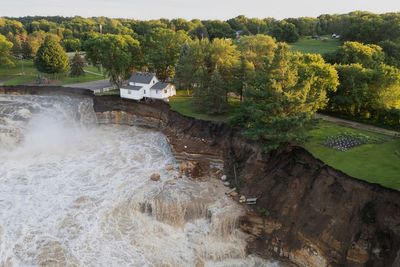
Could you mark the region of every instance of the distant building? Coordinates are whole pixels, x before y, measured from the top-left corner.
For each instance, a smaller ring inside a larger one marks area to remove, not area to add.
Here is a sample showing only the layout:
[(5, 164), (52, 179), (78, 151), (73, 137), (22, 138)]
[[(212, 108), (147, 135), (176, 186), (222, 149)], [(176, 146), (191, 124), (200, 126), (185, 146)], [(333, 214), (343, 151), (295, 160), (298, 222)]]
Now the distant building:
[(332, 36), (333, 39), (340, 39), (341, 36), (339, 34), (333, 33)]
[(176, 92), (175, 86), (169, 83), (161, 82), (157, 79), (156, 75), (152, 73), (141, 72), (137, 72), (132, 74), (126, 86), (121, 86), (120, 90), (120, 94), (121, 98), (125, 98), (137, 100), (140, 100), (144, 98), (157, 99), (168, 101), (169, 97), (174, 96)]

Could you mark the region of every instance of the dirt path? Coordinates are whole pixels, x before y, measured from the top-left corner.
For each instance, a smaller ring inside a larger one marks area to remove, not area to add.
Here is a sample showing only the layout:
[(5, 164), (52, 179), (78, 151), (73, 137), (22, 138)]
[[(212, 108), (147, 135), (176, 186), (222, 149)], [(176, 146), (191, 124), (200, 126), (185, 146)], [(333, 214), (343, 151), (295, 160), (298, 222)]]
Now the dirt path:
[(354, 128), (383, 134), (387, 135), (400, 137), (400, 132), (392, 130), (390, 130), (378, 127), (366, 124), (352, 121), (334, 117), (326, 115), (320, 114), (316, 114), (316, 117), (322, 119), (326, 121), (332, 122), (336, 124)]

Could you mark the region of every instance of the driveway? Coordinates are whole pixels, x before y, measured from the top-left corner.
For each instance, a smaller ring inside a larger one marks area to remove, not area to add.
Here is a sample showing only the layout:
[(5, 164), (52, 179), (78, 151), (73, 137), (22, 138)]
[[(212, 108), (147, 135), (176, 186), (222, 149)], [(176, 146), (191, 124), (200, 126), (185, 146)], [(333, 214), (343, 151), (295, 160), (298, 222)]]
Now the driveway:
[(108, 79), (103, 79), (105, 80), (100, 80), (89, 82), (80, 83), (70, 84), (64, 85), (64, 87), (71, 87), (78, 88), (89, 89), (93, 91), (95, 91), (110, 87), (112, 87), (112, 85)]

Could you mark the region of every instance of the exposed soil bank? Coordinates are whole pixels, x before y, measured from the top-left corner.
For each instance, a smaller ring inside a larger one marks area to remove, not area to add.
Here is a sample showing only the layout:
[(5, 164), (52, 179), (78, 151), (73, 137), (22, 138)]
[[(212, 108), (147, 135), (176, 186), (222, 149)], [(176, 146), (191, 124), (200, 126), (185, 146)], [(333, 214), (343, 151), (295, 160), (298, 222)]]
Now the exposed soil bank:
[(179, 158), (206, 160), (223, 160), (225, 171), (234, 183), (234, 170), (236, 172), (241, 193), (248, 197), (258, 197), (257, 204), (241, 220), (241, 228), (253, 237), (249, 242), (249, 250), (267, 257), (274, 256), (288, 259), (301, 266), (400, 266), (400, 192), (358, 180), (328, 166), (300, 147), (286, 147), (265, 155), (258, 144), (245, 139), (235, 130), (222, 123), (218, 124), (189, 118), (170, 110), (168, 105), (162, 102), (140, 103), (109, 96), (94, 98), (94, 107), (100, 123), (119, 123), (131, 125), (140, 124), (159, 128), (167, 135), (174, 151)]
[[(174, 151), (178, 158), (222, 163), (232, 183), (235, 183), (235, 171), (241, 193), (248, 197), (258, 197), (257, 205), (250, 209), (247, 215), (241, 218), (241, 228), (252, 236), (248, 249), (255, 253), (268, 257), (273, 256), (288, 259), (301, 266), (400, 266), (400, 192), (355, 179), (326, 165), (301, 147), (285, 147), (268, 154), (263, 153), (259, 145), (242, 137), (239, 132), (224, 124), (219, 124), (189, 118), (170, 110), (166, 103), (156, 102), (146, 104), (122, 99), (118, 97), (94, 97), (94, 106), (99, 123), (114, 123), (132, 125), (143, 125), (158, 128), (166, 134)], [(58, 87), (25, 87), (20, 88), (0, 87), (0, 93), (31, 94), (70, 94), (72, 89), (65, 88), (65, 92)], [(72, 94), (91, 95), (90, 91), (82, 90)]]
[(75, 88), (56, 86), (29, 86), (19, 85), (17, 86), (0, 86), (0, 94), (4, 94), (25, 95), (60, 95), (81, 96), (85, 96), (94, 97), (93, 91), (85, 89)]

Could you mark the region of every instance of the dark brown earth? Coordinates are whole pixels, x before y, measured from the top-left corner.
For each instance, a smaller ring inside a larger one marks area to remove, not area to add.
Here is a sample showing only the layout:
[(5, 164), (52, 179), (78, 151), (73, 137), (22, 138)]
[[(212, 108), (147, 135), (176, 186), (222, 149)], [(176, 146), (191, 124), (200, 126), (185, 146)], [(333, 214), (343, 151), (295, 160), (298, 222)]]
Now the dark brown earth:
[(19, 85), (17, 86), (0, 86), (0, 94), (4, 94), (25, 95), (65, 95), (84, 96), (88, 96), (93, 97), (94, 93), (90, 90), (77, 88), (73, 88), (57, 86), (29, 86)]
[[(315, 158), (303, 148), (289, 145), (267, 154), (263, 153), (260, 145), (242, 137), (239, 130), (222, 123), (215, 123), (189, 118), (170, 110), (168, 104), (161, 102), (140, 103), (112, 96), (96, 97), (94, 99), (94, 106), (99, 123), (113, 123), (154, 127), (165, 133), (177, 158), (202, 162), (224, 163), (224, 169), (231, 183), (236, 185), (246, 197), (257, 197), (257, 204), (248, 208), (248, 214), (241, 218), (241, 228), (251, 236), (248, 247), (249, 251), (267, 257), (277, 257), (288, 260), (300, 266), (400, 266), (400, 192), (353, 178), (327, 165)], [(24, 87), (23, 92), (44, 94), (42, 89)]]

